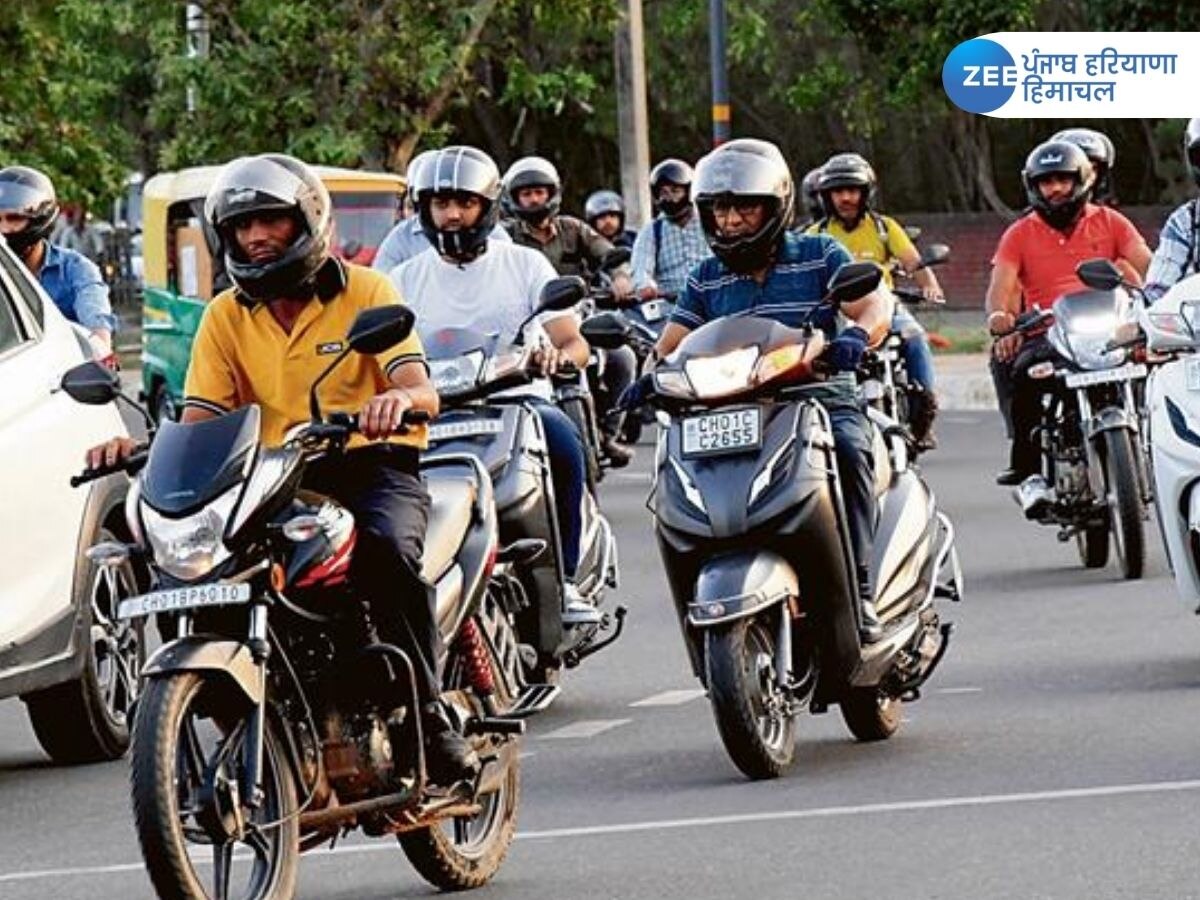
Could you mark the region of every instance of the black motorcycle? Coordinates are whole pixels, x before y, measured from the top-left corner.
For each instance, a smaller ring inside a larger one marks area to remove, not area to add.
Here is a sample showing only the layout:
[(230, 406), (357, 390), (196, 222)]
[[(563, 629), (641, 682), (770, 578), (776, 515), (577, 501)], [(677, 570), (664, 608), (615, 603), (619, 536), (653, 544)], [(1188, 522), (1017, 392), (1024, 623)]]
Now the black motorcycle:
[[(299, 855), (358, 827), (371, 836), (395, 835), (411, 863), (429, 882), (447, 891), (479, 886), (495, 875), (513, 838), (519, 793), (518, 738), (526, 716), (547, 706), (556, 689), (524, 686), (505, 583), (515, 551), (500, 548), (487, 471), (469, 457), (422, 464), (432, 502), (422, 573), (435, 588), (437, 620), (443, 641), (444, 702), (484, 761), (476, 779), (436, 788), (428, 780), (413, 661), (401, 648), (381, 642), (366, 605), (347, 576), (357, 536), (353, 516), (338, 503), (300, 488), (306, 464), (317, 456), (341, 453), (357, 425), (352, 415), (321, 416), (314, 384), (310, 398), (314, 417), (277, 449), (262, 446), (257, 405), (195, 424), (164, 423), (150, 447), (115, 468), (138, 473), (126, 508), (136, 542), (98, 547), (95, 556), (108, 565), (136, 556), (149, 562), (154, 591), (122, 602), (120, 618), (154, 616), (175, 634), (145, 665), (132, 738), (132, 802), (142, 855), (159, 897), (282, 900), (294, 896)], [(401, 341), (412, 327), (412, 312), (397, 306), (365, 311), (353, 324), (346, 349), (321, 377), (351, 352), (379, 353)], [(117, 396), (116, 380), (92, 364), (68, 372), (62, 387), (79, 402), (104, 403)], [(114, 468), (85, 471), (78, 481), (100, 477)]]

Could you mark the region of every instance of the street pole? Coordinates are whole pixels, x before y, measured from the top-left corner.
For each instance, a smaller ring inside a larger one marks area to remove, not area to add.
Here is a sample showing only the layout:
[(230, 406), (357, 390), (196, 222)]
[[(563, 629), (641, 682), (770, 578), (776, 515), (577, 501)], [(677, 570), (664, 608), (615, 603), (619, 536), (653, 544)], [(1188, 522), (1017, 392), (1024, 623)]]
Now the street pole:
[[(189, 2), (186, 7), (185, 29), (187, 54), (187, 59), (208, 58), (210, 49), (210, 28), (207, 14), (202, 4)], [(193, 115), (196, 110), (196, 89), (193, 82), (189, 82), (186, 91), (186, 108), (189, 115)]]
[(614, 50), (618, 101), (621, 192), (625, 201), (627, 227), (639, 228), (650, 218), (648, 125), (642, 8), (642, 0), (623, 0), (624, 8), (614, 36)]
[(726, 20), (724, 0), (710, 0), (709, 5), (710, 29), (710, 59), (712, 96), (713, 146), (718, 146), (731, 138), (731, 114), (729, 96), (726, 51)]

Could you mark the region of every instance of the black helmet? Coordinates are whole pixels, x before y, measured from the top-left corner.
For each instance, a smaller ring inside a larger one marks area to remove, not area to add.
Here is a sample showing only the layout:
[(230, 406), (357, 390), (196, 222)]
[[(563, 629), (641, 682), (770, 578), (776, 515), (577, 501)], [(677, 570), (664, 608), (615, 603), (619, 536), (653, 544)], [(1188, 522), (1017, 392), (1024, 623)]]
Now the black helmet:
[(861, 196), (856, 217), (856, 221), (862, 217), (872, 205), (874, 201), (877, 183), (875, 172), (869, 162), (858, 153), (840, 153), (829, 158), (821, 168), (818, 183), (818, 190), (823, 207), (832, 215), (834, 208), (831, 197), (832, 190), (839, 188), (861, 188)]
[[(509, 167), (503, 178), (503, 204), (507, 215), (518, 217), (535, 226), (558, 214), (561, 204), (561, 180), (555, 166), (543, 157), (529, 156), (518, 160)], [(524, 208), (517, 203), (517, 190), (530, 187), (546, 187), (549, 191), (547, 202), (532, 207)]]
[(1111, 172), (1115, 165), (1116, 155), (1115, 146), (1105, 133), (1091, 129), (1083, 128), (1073, 128), (1060, 131), (1049, 140), (1072, 142), (1082, 149), (1092, 164), (1094, 175), (1093, 197), (1098, 201), (1111, 199), (1112, 193)]
[(49, 236), (59, 212), (53, 183), (44, 173), (29, 167), (15, 165), (0, 169), (0, 211), (25, 216), (30, 220), (21, 231), (5, 236), (10, 248), (21, 257), (41, 240)]
[(1184, 147), (1185, 163), (1195, 183), (1200, 187), (1200, 117), (1196, 117), (1189, 120), (1184, 136)]
[[(205, 203), (205, 219), (223, 248), (225, 269), (232, 281), (243, 294), (255, 300), (298, 296), (310, 290), (315, 275), (330, 257), (333, 221), (331, 200), (327, 189), (315, 172), (305, 163), (288, 155), (272, 153), (234, 159), (222, 168), (209, 191)], [(233, 227), (237, 220), (250, 215), (269, 213), (289, 213), (299, 227), (298, 235), (290, 247), (276, 259), (261, 263), (252, 262), (241, 251)]]
[(819, 189), (819, 182), (822, 172), (821, 166), (807, 172), (801, 183), (801, 190), (807, 215), (813, 222), (826, 216)]
[[(650, 187), (653, 201), (656, 209), (661, 211), (670, 219), (678, 219), (686, 212), (692, 201), (692, 187), (694, 172), (691, 166), (679, 159), (669, 158), (658, 163), (650, 172)], [(685, 197), (678, 201), (663, 201), (658, 198), (659, 189), (666, 184), (676, 185), (688, 189)]]
[(610, 190), (600, 190), (594, 192), (587, 197), (585, 204), (585, 221), (594, 227), (596, 220), (600, 217), (607, 214), (617, 214), (620, 223), (619, 228), (624, 229), (626, 214), (622, 197), (617, 192)]
[[(757, 139), (735, 139), (716, 148), (698, 163), (693, 192), (705, 235), (715, 255), (733, 271), (745, 274), (769, 264), (773, 250), (791, 219), (795, 190), (789, 168), (777, 145)], [(751, 198), (762, 200), (767, 208), (763, 226), (753, 235), (735, 238), (722, 237), (718, 232), (713, 211), (714, 201), (720, 199)]]
[[(500, 173), (492, 158), (479, 149), (468, 146), (451, 146), (438, 151), (418, 169), (413, 189), (422, 230), (433, 247), (443, 256), (461, 262), (472, 261), (484, 251), (498, 216), (498, 201), (501, 191)], [(471, 194), (482, 199), (485, 205), (479, 219), (473, 227), (455, 230), (442, 230), (435, 225), (431, 211), (431, 199), (437, 195)]]
[[(1085, 153), (1077, 144), (1067, 141), (1048, 141), (1038, 146), (1029, 155), (1021, 175), (1029, 203), (1050, 226), (1059, 229), (1067, 228), (1075, 219), (1090, 196), (1094, 180), (1092, 166)], [(1075, 180), (1075, 187), (1067, 200), (1053, 204), (1044, 199), (1038, 187), (1039, 181), (1052, 174), (1067, 174)]]

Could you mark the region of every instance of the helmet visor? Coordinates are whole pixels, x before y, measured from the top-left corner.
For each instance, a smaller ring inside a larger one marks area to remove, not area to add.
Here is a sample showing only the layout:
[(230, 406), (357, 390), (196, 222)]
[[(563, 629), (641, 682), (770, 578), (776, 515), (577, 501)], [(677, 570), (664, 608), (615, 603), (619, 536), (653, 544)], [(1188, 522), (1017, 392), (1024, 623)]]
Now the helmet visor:
[(760, 156), (750, 154), (726, 153), (712, 155), (704, 160), (699, 167), (693, 189), (694, 197), (714, 197), (723, 194), (776, 197), (781, 187), (778, 169)]
[(49, 199), (43, 192), (34, 187), (24, 184), (13, 182), (0, 182), (0, 212), (13, 213), (32, 217), (37, 212), (39, 207)]
[(209, 191), (207, 203), (211, 212), (217, 213), (216, 224), (223, 225), (231, 219), (248, 213), (273, 209), (287, 209), (297, 207), (307, 188), (303, 180), (283, 166), (269, 159), (255, 158), (228, 167), (220, 173)]

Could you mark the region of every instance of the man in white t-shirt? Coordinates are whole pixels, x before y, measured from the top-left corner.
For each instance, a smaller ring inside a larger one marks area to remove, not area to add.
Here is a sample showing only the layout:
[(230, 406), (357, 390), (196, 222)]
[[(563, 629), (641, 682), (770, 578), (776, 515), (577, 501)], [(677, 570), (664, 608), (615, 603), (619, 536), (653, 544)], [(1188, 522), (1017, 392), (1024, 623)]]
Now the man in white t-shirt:
[[(420, 168), (411, 186), (423, 232), (436, 252), (419, 254), (390, 272), (403, 300), (416, 312), (418, 330), (425, 335), (446, 327), (465, 327), (498, 335), (502, 344), (515, 341), (518, 329), (535, 311), (543, 286), (557, 274), (544, 256), (533, 249), (488, 239), (498, 212), (501, 176), (492, 158), (472, 147), (449, 147), (439, 151)], [(565, 578), (564, 625), (598, 624), (601, 614), (583, 599), (573, 584), (580, 553), (583, 493), (586, 488), (586, 462), (583, 441), (573, 422), (551, 401), (548, 386), (540, 380), (530, 387), (548, 444), (558, 517), (561, 524)], [(538, 325), (544, 334), (534, 361), (543, 375), (551, 375), (564, 360), (583, 368), (588, 364), (589, 350), (571, 310), (539, 316)]]

